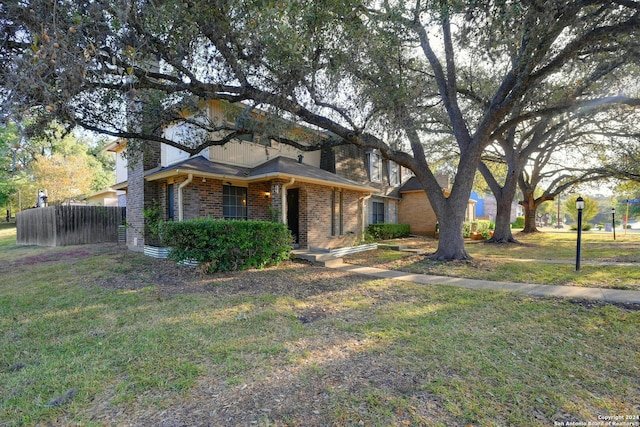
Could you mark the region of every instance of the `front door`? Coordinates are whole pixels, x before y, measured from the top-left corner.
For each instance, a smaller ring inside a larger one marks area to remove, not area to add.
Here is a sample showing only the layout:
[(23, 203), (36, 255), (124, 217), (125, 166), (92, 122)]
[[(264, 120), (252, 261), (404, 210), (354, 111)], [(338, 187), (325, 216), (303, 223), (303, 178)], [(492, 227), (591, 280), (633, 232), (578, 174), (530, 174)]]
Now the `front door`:
[(299, 243), (299, 189), (288, 189), (287, 192), (287, 221), (288, 227), (292, 234), (295, 244)]

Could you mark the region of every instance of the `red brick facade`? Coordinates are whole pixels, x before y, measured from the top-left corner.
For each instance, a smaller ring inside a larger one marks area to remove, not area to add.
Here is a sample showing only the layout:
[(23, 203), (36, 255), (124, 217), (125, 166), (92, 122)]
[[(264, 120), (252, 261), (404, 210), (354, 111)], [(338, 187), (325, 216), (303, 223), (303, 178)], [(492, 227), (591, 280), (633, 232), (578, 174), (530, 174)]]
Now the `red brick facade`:
[[(363, 218), (363, 193), (345, 190), (338, 190), (331, 187), (305, 183), (301, 183), (289, 188), (298, 190), (298, 245), (304, 248), (333, 248), (353, 245), (362, 234)], [(223, 219), (223, 181), (215, 179), (205, 179), (194, 177), (192, 181), (182, 189), (183, 199), (183, 219), (206, 218)], [(284, 180), (274, 180), (247, 184), (247, 218), (251, 220), (276, 221), (283, 222), (282, 200), (283, 186), (288, 182)], [(174, 185), (173, 218), (179, 218), (178, 188), (187, 178), (181, 177), (167, 181), (157, 183), (156, 200), (162, 209), (164, 220), (169, 218), (167, 194), (168, 185)], [(336, 195), (342, 193), (342, 204)], [(143, 239), (139, 244), (144, 245)]]
[(424, 191), (413, 191), (411, 192), (404, 192), (399, 206), (398, 217), (399, 223), (410, 225), (411, 234), (430, 236), (435, 236), (437, 218)]
[(144, 181), (144, 171), (157, 166), (160, 160), (160, 148), (154, 145), (149, 145), (134, 159), (130, 159), (127, 175), (128, 183), (126, 198), (127, 214), (127, 224), (126, 241), (130, 250), (142, 251), (144, 247), (146, 238), (144, 228), (144, 219), (143, 210), (153, 205), (153, 200), (158, 200), (158, 184), (151, 182)]

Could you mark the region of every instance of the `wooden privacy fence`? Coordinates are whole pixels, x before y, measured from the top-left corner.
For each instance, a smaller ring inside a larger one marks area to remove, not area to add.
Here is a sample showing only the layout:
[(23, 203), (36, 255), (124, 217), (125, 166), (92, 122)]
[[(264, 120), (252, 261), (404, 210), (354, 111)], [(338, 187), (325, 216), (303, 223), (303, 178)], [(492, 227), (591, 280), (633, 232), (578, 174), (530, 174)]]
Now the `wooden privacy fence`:
[(124, 224), (125, 217), (124, 208), (118, 207), (88, 206), (51, 206), (26, 210), (17, 214), (16, 220), (17, 234), (17, 245), (62, 246), (109, 242), (118, 242), (118, 227)]

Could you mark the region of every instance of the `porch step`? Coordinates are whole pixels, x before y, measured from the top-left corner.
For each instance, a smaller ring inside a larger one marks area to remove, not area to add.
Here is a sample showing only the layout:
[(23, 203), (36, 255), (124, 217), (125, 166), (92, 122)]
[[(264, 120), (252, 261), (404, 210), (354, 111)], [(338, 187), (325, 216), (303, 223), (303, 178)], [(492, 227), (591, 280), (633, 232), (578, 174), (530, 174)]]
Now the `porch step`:
[(295, 250), (291, 252), (294, 259), (302, 259), (310, 262), (316, 265), (319, 265), (327, 267), (334, 267), (339, 266), (343, 264), (342, 258), (336, 257), (329, 253), (323, 252), (325, 253), (312, 252), (300, 250)]

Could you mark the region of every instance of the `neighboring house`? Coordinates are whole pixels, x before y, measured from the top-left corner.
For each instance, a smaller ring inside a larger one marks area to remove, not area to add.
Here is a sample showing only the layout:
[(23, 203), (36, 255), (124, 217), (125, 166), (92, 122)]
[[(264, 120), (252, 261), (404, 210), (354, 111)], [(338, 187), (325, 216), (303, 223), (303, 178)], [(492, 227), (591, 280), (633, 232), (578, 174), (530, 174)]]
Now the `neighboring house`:
[[(399, 210), (399, 223), (410, 224), (411, 234), (430, 236), (435, 236), (437, 229), (437, 219), (434, 211), (428, 199), (424, 188), (415, 177), (411, 177), (408, 181), (403, 184), (399, 191), (402, 197)], [(465, 214), (465, 221), (471, 221), (475, 220), (475, 201), (469, 200)], [(440, 175), (436, 177), (441, 186), (443, 192), (447, 197), (450, 192), (449, 185), (449, 179), (445, 176)]]
[[(477, 219), (481, 219), (494, 221), (497, 214), (497, 202), (495, 196), (492, 194), (486, 194), (482, 196), (474, 190), (471, 194), (471, 199), (476, 201), (476, 207), (475, 214)], [(518, 215), (521, 215), (521, 207), (515, 202), (511, 203), (510, 222), (515, 222)]]
[(86, 197), (86, 201), (87, 205), (100, 206), (127, 206), (122, 204), (123, 199), (126, 194), (123, 190), (107, 189), (90, 194)]

